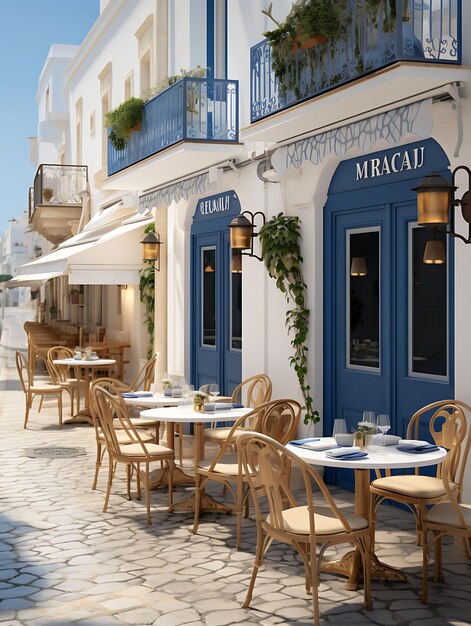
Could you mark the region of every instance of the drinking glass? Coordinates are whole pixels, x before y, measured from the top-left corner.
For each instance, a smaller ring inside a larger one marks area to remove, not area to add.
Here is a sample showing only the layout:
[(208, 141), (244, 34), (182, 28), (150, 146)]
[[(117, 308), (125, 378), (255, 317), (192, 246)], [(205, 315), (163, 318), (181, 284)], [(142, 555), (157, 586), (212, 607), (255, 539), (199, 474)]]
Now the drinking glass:
[(368, 422), (374, 425), (376, 425), (376, 415), (374, 411), (363, 411), (362, 421)]
[(379, 414), (377, 417), (376, 423), (377, 427), (382, 434), (382, 444), (384, 447), (385, 443), (385, 435), (390, 429), (390, 420), (388, 415), (384, 414)]
[(335, 419), (334, 422), (332, 434), (332, 437), (334, 437), (334, 439), (337, 434), (346, 434), (347, 432), (347, 427), (346, 420), (344, 419)]
[(219, 385), (217, 384), (210, 384), (209, 387), (209, 395), (216, 397), (219, 395)]

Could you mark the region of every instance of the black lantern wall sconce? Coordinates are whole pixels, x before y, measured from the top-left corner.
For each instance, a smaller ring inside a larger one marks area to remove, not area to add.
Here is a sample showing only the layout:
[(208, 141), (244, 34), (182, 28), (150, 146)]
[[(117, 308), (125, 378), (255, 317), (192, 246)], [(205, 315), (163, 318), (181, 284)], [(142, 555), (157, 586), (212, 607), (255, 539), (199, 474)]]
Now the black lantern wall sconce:
[(240, 254), (256, 258), (262, 262), (262, 258), (254, 254), (253, 248), (254, 238), (258, 236), (259, 232), (254, 232), (256, 219), (259, 215), (262, 226), (265, 225), (265, 216), (261, 211), (253, 213), (249, 211), (244, 211), (243, 213), (235, 217), (229, 224), (230, 232), (230, 246), (233, 251), (240, 251)]
[(143, 244), (143, 261), (153, 262), (156, 271), (160, 271), (160, 246), (162, 245), (159, 234), (151, 230), (144, 238), (140, 243)]
[[(417, 192), (418, 224), (422, 226), (436, 227), (442, 225), (449, 226), (446, 233), (461, 240), (466, 244), (471, 244), (471, 201), (470, 197), (471, 179), (471, 169), (462, 165), (455, 168), (452, 173), (451, 183), (437, 173), (433, 172), (422, 180), (418, 186), (412, 190)], [(455, 231), (455, 219), (454, 210), (456, 206), (460, 206), (463, 218), (469, 226), (468, 238)], [(456, 174), (461, 171), (466, 172), (468, 177), (468, 189), (460, 200), (454, 197), (458, 188), (456, 184)]]

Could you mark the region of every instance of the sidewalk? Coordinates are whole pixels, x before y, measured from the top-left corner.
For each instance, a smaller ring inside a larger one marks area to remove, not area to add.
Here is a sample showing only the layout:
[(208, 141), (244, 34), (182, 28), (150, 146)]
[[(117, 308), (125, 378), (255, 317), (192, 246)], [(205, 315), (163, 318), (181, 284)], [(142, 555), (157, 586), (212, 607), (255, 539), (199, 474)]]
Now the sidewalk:
[[(234, 551), (235, 516), (202, 515), (198, 536), (191, 536), (192, 516), (166, 513), (166, 494), (161, 490), (152, 493), (153, 527), (146, 527), (144, 502), (125, 500), (124, 472), (120, 469), (113, 485), (108, 513), (102, 513), (105, 479), (102, 473), (97, 491), (91, 491), (95, 459), (94, 429), (84, 425), (65, 426), (59, 432), (54, 402), (49, 401), (38, 416), (36, 399), (27, 430), (23, 430), (24, 402), (15, 367), (14, 350), (26, 348), (22, 325), (29, 311), (7, 308), (0, 345), (0, 540), (0, 625), (61, 626), (76, 624), (91, 626), (135, 625), (176, 626), (286, 625), (305, 626), (312, 624), (312, 606), (304, 591), (303, 567), (290, 548), (276, 543), (268, 552), (266, 566), (260, 571), (251, 610), (241, 609), (251, 572), (255, 541), (254, 522), (244, 520), (242, 551)], [(322, 575), (321, 608), (326, 624), (372, 624), (406, 626), (462, 626), (471, 622), (471, 566), (466, 562), (460, 543), (444, 547), (446, 584), (431, 584), (428, 605), (419, 603), (422, 549), (416, 546), (413, 517), (393, 507), (383, 507), (377, 536), (379, 557), (408, 572), (408, 583), (373, 582), (374, 612), (362, 610), (362, 591), (346, 592), (343, 578)], [(40, 459), (25, 457), (25, 448), (44, 445), (84, 446), (88, 455), (74, 458)], [(336, 499), (345, 507), (352, 507), (352, 495), (336, 490)], [(181, 488), (176, 491), (175, 500), (181, 499)], [(220, 486), (213, 493), (220, 497)]]

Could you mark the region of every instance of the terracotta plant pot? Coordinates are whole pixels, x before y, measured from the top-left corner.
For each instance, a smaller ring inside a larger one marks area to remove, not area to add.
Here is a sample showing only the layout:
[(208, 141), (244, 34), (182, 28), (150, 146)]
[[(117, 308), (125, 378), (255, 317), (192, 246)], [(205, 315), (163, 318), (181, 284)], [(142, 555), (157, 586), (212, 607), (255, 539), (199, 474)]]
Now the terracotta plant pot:
[(49, 203), (52, 198), (53, 194), (53, 190), (49, 188), (44, 188), (42, 192), (43, 200), (44, 201)]
[(139, 132), (142, 128), (142, 121), (139, 121), (130, 129), (135, 132)]
[(318, 35), (313, 37), (308, 38), (304, 38), (300, 37), (301, 38), (295, 40), (292, 50), (292, 53), (295, 54), (299, 50), (304, 50), (309, 49), (318, 45), (322, 45), (326, 43), (327, 38), (322, 35)]

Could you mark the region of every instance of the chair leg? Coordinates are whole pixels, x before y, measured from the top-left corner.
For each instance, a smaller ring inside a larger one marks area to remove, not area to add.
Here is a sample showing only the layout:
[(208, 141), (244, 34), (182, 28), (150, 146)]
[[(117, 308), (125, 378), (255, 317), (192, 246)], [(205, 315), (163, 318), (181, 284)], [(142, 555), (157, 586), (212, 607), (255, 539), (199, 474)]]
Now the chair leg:
[(194, 495), (195, 499), (194, 506), (195, 506), (194, 517), (194, 523), (192, 531), (193, 535), (197, 533), (199, 524), (199, 519), (201, 503), (201, 491), (203, 483), (201, 475), (197, 473), (195, 477), (196, 486)]
[(41, 412), (43, 401), (44, 396), (42, 395), (41, 394), (40, 399), (38, 410), (38, 415)]
[(469, 537), (462, 537), (462, 541), (464, 550), (467, 558), (469, 560), (471, 560), (471, 550), (470, 541)]
[(310, 550), (310, 580), (311, 586), (312, 600), (314, 619), (314, 626), (319, 626), (319, 605), (318, 590), (319, 582), (317, 558), (316, 546)]
[(269, 542), (269, 536), (266, 536), (263, 540), (263, 530), (260, 524), (257, 524), (257, 540), (256, 553), (251, 577), (246, 597), (242, 605), (242, 608), (248, 608), (252, 599), (254, 587), (259, 568), (261, 567), (264, 553)]
[(171, 513), (173, 509), (173, 476), (175, 468), (174, 460), (169, 458), (168, 463), (168, 509)]
[(62, 393), (61, 393), (57, 395), (58, 402), (59, 420), (59, 428), (62, 428), (63, 422), (62, 410), (63, 406), (62, 401)]
[(179, 463), (181, 467), (183, 464), (183, 426), (182, 424), (178, 424), (177, 428), (178, 434), (178, 451)]
[(29, 413), (32, 402), (32, 398), (30, 398), (27, 394), (26, 399), (26, 405), (24, 423), (24, 429), (26, 429), (29, 416)]
[(141, 501), (141, 485), (140, 468), (140, 464), (137, 464), (136, 469), (136, 496), (137, 500)]
[(422, 534), (422, 548), (423, 556), (422, 579), (422, 585), (421, 602), (425, 603), (427, 599), (428, 595), (428, 561), (429, 555), (428, 534), (425, 530)]
[(144, 486), (146, 502), (147, 522), (148, 526), (152, 526), (152, 522), (150, 508), (150, 485), (149, 468), (150, 464), (147, 462), (145, 465), (145, 473), (143, 478), (144, 482)]
[(126, 464), (126, 477), (127, 495), (127, 499), (131, 501), (131, 466), (130, 464)]
[(101, 445), (97, 440), (96, 460), (95, 469), (95, 473), (93, 482), (92, 486), (92, 490), (96, 490), (99, 471), (101, 466), (102, 458), (102, 454)]
[(103, 512), (106, 512), (108, 507), (109, 500), (110, 494), (113, 478), (113, 468), (114, 464), (113, 460), (109, 454), (109, 464), (108, 481), (104, 504), (103, 508)]
[(364, 555), (363, 553), (364, 593), (364, 604), (366, 609), (370, 610), (372, 609), (371, 586), (371, 559), (374, 543), (374, 535), (372, 534), (369, 536), (365, 537), (362, 543)]
[(435, 537), (436, 539), (434, 544), (435, 548), (435, 555), (434, 578), (434, 582), (444, 582), (443, 572), (442, 567), (442, 537), (439, 533), (435, 533)]

